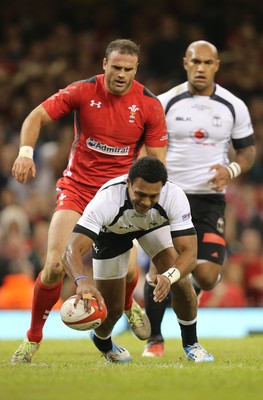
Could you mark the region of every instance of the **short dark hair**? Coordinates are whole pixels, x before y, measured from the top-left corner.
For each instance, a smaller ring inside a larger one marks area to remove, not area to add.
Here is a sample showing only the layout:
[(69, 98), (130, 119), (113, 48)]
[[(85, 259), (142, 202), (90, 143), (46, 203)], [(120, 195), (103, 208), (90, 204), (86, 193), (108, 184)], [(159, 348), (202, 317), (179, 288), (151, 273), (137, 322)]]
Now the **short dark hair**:
[(109, 55), (113, 52), (115, 51), (121, 54), (128, 54), (133, 56), (134, 55), (138, 57), (139, 59), (140, 51), (140, 47), (134, 42), (128, 39), (118, 39), (113, 41), (107, 46), (105, 54), (105, 58), (108, 59)]
[(167, 181), (167, 171), (163, 163), (158, 159), (154, 157), (145, 156), (140, 158), (134, 163), (130, 169), (128, 177), (129, 177), (131, 183), (133, 183), (136, 178), (141, 178), (149, 183), (155, 183), (161, 181), (164, 186)]

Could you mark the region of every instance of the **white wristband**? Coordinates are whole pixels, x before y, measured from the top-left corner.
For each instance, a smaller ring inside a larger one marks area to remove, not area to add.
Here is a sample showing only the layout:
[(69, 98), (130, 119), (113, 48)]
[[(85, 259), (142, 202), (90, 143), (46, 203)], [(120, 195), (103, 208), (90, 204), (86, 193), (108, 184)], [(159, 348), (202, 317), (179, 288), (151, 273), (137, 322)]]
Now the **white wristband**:
[(241, 169), (240, 165), (236, 162), (233, 162), (231, 163), (226, 167), (230, 174), (230, 177), (231, 179), (235, 178), (241, 174)]
[(176, 282), (180, 279), (181, 275), (179, 271), (176, 267), (172, 267), (162, 274), (162, 275), (167, 277), (170, 281), (171, 285)]
[(33, 147), (29, 146), (22, 146), (19, 151), (19, 155), (17, 156), (21, 157), (25, 157), (33, 159), (33, 154), (34, 150)]

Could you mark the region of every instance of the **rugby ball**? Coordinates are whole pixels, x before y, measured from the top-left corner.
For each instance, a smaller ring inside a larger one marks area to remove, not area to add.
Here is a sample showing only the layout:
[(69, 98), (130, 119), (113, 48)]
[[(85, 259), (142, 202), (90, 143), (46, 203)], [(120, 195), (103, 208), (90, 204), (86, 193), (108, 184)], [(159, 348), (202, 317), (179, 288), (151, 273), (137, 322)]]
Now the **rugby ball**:
[(104, 306), (102, 310), (98, 309), (98, 304), (96, 299), (92, 297), (91, 304), (91, 312), (86, 312), (84, 308), (84, 301), (82, 300), (79, 301), (76, 308), (73, 306), (77, 295), (74, 295), (65, 300), (61, 307), (60, 311), (60, 315), (63, 322), (66, 325), (70, 328), (75, 330), (84, 331), (91, 330), (96, 328), (102, 324), (106, 318), (107, 314), (107, 308), (103, 302)]

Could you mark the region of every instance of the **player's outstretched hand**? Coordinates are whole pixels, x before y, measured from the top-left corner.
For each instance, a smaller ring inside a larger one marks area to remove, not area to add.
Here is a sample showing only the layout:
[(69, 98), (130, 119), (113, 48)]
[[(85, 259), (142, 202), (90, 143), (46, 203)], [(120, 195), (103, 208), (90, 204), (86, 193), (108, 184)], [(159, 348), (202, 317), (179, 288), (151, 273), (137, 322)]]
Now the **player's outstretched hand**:
[(83, 299), (84, 303), (84, 308), (86, 312), (90, 312), (91, 308), (91, 300), (93, 297), (97, 299), (99, 309), (103, 311), (103, 306), (104, 300), (100, 292), (92, 285), (86, 283), (80, 284), (82, 283), (79, 283), (76, 290), (76, 299), (74, 305), (76, 307), (80, 299)]
[(228, 171), (226, 167), (217, 163), (210, 168), (211, 172), (215, 172), (212, 178), (208, 181), (208, 183), (211, 189), (215, 190), (217, 192), (221, 192), (225, 189), (227, 185), (230, 180), (230, 176)]
[(153, 294), (154, 295), (153, 300), (156, 302), (162, 302), (166, 297), (169, 293), (171, 285), (170, 281), (167, 277), (160, 274), (156, 274), (158, 275), (155, 275), (153, 280), (152, 283), (155, 287)]
[(36, 175), (36, 168), (33, 159), (26, 157), (18, 157), (15, 161), (13, 166), (12, 169), (12, 174), (15, 179), (16, 180), (21, 183), (23, 183), (27, 182), (29, 178), (33, 177), (33, 179)]

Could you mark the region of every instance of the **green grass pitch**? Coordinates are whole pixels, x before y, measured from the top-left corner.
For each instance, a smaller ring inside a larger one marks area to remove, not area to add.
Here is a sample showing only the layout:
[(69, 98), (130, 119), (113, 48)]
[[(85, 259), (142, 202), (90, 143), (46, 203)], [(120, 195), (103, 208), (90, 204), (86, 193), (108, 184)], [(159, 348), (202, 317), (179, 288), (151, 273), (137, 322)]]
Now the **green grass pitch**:
[(43, 340), (40, 348), (29, 365), (10, 365), (10, 358), (21, 341), (0, 341), (0, 400), (120, 400), (155, 400), (159, 399), (190, 400), (249, 400), (263, 400), (263, 335), (250, 336), (239, 339), (203, 339), (198, 341), (215, 356), (215, 362), (197, 364), (187, 361), (179, 339), (167, 339), (165, 343), (165, 356), (157, 359), (145, 358), (141, 356), (145, 343), (137, 339), (129, 331), (113, 339), (116, 343), (125, 347), (129, 350), (133, 358), (133, 363), (122, 365), (107, 363), (94, 346), (90, 339), (84, 340)]

